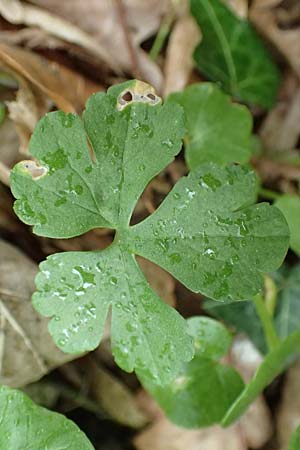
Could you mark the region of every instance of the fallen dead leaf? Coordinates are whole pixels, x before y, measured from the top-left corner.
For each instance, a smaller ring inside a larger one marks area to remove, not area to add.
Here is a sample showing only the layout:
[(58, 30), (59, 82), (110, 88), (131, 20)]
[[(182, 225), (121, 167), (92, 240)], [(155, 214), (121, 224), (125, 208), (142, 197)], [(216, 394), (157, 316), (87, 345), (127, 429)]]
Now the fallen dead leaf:
[(10, 117), (13, 121), (20, 140), (20, 152), (26, 154), (28, 151), (28, 142), (38, 120), (55, 105), (66, 112), (81, 112), (84, 106), (86, 100), (91, 93), (102, 89), (102, 87), (90, 82), (86, 82), (84, 78), (56, 63), (52, 63), (40, 56), (30, 51), (0, 43), (0, 64), (3, 70), (7, 72), (17, 80), (19, 86), (15, 101), (6, 101), (8, 108)]
[(259, 136), (261, 137), (264, 149), (270, 152), (280, 152), (295, 149), (299, 140), (300, 132), (300, 83), (298, 82), (289, 98), (278, 102), (273, 109), (269, 112), (260, 129)]
[(243, 19), (247, 19), (248, 15), (248, 1), (246, 0), (225, 0), (225, 1), (228, 5), (234, 12), (237, 15), (241, 18)]
[(291, 435), (300, 424), (300, 363), (298, 362), (287, 371), (284, 385), (276, 420), (278, 439), (280, 450), (286, 450)]
[(164, 96), (166, 96), (173, 92), (179, 91), (185, 88), (189, 80), (190, 75), (193, 68), (193, 60), (192, 55), (196, 45), (200, 42), (201, 36), (199, 28), (191, 16), (183, 16), (178, 19), (171, 33), (167, 49), (165, 65), (165, 73)]
[(47, 321), (34, 310), (31, 304), (31, 296), (34, 290), (34, 279), (37, 272), (37, 266), (16, 248), (0, 239), (0, 384), (16, 387), (21, 387), (40, 378), (53, 368), (77, 357), (63, 353), (55, 346), (47, 328)]
[[(55, 36), (68, 42), (79, 45), (94, 57), (102, 67), (104, 62), (119, 74), (121, 70), (134, 74), (139, 73), (141, 78), (153, 85), (159, 91), (162, 85), (162, 74), (157, 64), (150, 59), (147, 54), (139, 47), (142, 42), (156, 33), (163, 17), (171, 6), (170, 0), (101, 0), (90, 0), (88, 9), (85, 3), (80, 0), (74, 0), (70, 2), (62, 2), (58, 0), (33, 0), (35, 6), (23, 3), (18, 0), (0, 0), (0, 10), (5, 19), (12, 23), (22, 23), (28, 26), (40, 27)], [(123, 8), (120, 13), (120, 4)]]
[(142, 428), (149, 420), (147, 416), (140, 410), (133, 394), (124, 384), (107, 370), (102, 367), (89, 355), (79, 362), (85, 377), (88, 382), (90, 392), (93, 398), (112, 419), (123, 425), (135, 428)]

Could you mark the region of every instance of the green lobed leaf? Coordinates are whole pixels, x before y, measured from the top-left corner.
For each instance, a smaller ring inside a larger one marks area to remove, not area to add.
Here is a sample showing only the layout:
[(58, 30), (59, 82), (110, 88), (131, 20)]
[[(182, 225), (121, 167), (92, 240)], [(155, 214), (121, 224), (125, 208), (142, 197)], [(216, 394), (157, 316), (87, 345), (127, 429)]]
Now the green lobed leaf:
[[(38, 292), (34, 295), (34, 305), (42, 314), (51, 318), (49, 328), (58, 346), (67, 352), (77, 353), (93, 349), (99, 344), (108, 311), (112, 306), (112, 347), (117, 363), (127, 371), (136, 370), (164, 385), (172, 378), (182, 363), (191, 359), (193, 354), (191, 339), (187, 334), (185, 323), (178, 313), (164, 305), (153, 292), (139, 270), (132, 254), (143, 251), (193, 289), (210, 294), (218, 299), (245, 296), (260, 289), (260, 271), (269, 270), (280, 264), (287, 246), (287, 228), (283, 217), (279, 211), (266, 205), (248, 206), (255, 201), (256, 178), (250, 170), (237, 167), (221, 168), (213, 165), (202, 168), (179, 182), (156, 213), (145, 222), (135, 227), (129, 227), (130, 216), (138, 198), (149, 181), (172, 160), (179, 151), (184, 132), (182, 107), (169, 103), (163, 105), (150, 86), (138, 81), (131, 81), (110, 88), (107, 94), (99, 93), (89, 98), (82, 122), (77, 116), (57, 112), (46, 115), (38, 124), (30, 144), (30, 151), (40, 162), (27, 161), (17, 164), (12, 172), (12, 191), (17, 198), (15, 210), (22, 220), (34, 226), (34, 232), (46, 236), (67, 238), (101, 226), (117, 228), (114, 244), (103, 252), (61, 254), (51, 257), (41, 265), (41, 273), (37, 279)], [(164, 229), (164, 222), (159, 217), (165, 206), (171, 229)], [(175, 250), (168, 254), (165, 246), (171, 235)], [(157, 228), (148, 236), (147, 224), (158, 221)], [(142, 230), (144, 249), (136, 230)], [(173, 271), (173, 265), (179, 263), (178, 268)], [(102, 262), (105, 269), (101, 272)]]
[(166, 101), (179, 104), (184, 108), (186, 119), (187, 133), (185, 139), (185, 157), (188, 165), (191, 169), (196, 167), (203, 163), (212, 162), (223, 164), (230, 162), (244, 163), (249, 161), (252, 151), (252, 142), (251, 138), (252, 122), (252, 117), (249, 110), (244, 106), (232, 103), (230, 97), (223, 93), (218, 86), (212, 83), (199, 83), (187, 87), (183, 92), (171, 94)]
[(286, 194), (281, 196), (275, 203), (275, 206), (280, 209), (285, 216), (289, 226), (291, 234), (290, 242), (290, 246), (293, 251), (300, 257), (300, 196), (294, 196)]
[(200, 167), (190, 173), (188, 177), (181, 178), (159, 208), (150, 217), (128, 230), (131, 236), (129, 244), (132, 251), (156, 263), (172, 274), (192, 291), (199, 292), (213, 299), (225, 301), (250, 298), (262, 288), (261, 272), (274, 270), (281, 264), (289, 242), (289, 231), (282, 213), (276, 208), (265, 203), (249, 206), (255, 201), (257, 179), (252, 169), (237, 166), (221, 167), (211, 164)]
[(300, 427), (298, 427), (294, 432), (292, 435), (289, 445), (288, 450), (300, 450)]
[(224, 90), (240, 100), (269, 109), (275, 101), (279, 85), (279, 71), (271, 59), (261, 40), (249, 22), (238, 18), (221, 0), (191, 0), (191, 12), (200, 26), (203, 37), (194, 54), (194, 58), (200, 71), (213, 80), (220, 83)]
[(93, 450), (94, 448), (82, 431), (71, 421), (62, 415), (48, 410), (42, 407), (35, 405), (23, 392), (3, 386), (0, 389), (0, 448), (4, 450), (35, 450), (39, 449), (56, 450)]
[(191, 334), (194, 338), (196, 355), (193, 360), (183, 366), (180, 372), (170, 385), (161, 387), (142, 379), (144, 385), (154, 397), (166, 414), (175, 424), (188, 428), (206, 427), (215, 423), (219, 423), (230, 406), (243, 389), (244, 384), (239, 374), (231, 367), (220, 364), (217, 360), (226, 354), (231, 342), (231, 338), (227, 330), (221, 324), (214, 320), (206, 317), (194, 317), (188, 320)]
[(292, 355), (300, 352), (300, 332), (296, 332), (289, 336), (267, 355), (257, 370), (254, 376), (248, 385), (247, 384), (239, 396), (228, 410), (222, 421), (222, 426), (229, 426), (243, 414), (254, 400), (274, 378), (282, 372), (291, 361)]
[(84, 352), (96, 348), (100, 342), (109, 309), (112, 306), (111, 333), (112, 351), (118, 365), (128, 372), (135, 370), (151, 377), (159, 383), (167, 383), (178, 370), (182, 362), (192, 359), (191, 340), (187, 334), (185, 320), (172, 308), (163, 302), (149, 286), (137, 264), (133, 255), (123, 251), (118, 244), (113, 244), (104, 251), (92, 252), (70, 252), (53, 255), (41, 264), (41, 271), (36, 279), (37, 291), (33, 297), (33, 303), (36, 309), (44, 315), (53, 317), (49, 325), (49, 330), (59, 348), (68, 353)]

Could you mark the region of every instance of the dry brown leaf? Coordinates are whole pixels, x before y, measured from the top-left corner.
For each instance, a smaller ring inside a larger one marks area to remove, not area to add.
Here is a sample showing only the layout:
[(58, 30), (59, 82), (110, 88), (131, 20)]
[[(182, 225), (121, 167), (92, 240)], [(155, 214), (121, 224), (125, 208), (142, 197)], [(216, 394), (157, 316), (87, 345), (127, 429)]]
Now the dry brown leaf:
[(194, 20), (191, 16), (185, 16), (178, 19), (170, 36), (166, 57), (165, 69), (164, 97), (173, 92), (179, 91), (185, 88), (189, 80), (190, 75), (193, 68), (193, 60), (192, 55), (196, 45), (200, 42), (201, 36), (199, 28)]
[(235, 14), (239, 16), (240, 18), (245, 19), (248, 17), (248, 0), (225, 0), (225, 1), (228, 5), (235, 13)]
[[(280, 152), (296, 148), (300, 133), (300, 84), (297, 78), (292, 90), (284, 89), (289, 94), (284, 96), (268, 114), (261, 127), (259, 133), (263, 143), (264, 149), (271, 152)], [(290, 84), (290, 79), (286, 81)]]
[(274, 8), (269, 8), (263, 5), (264, 1), (258, 0), (252, 7), (250, 11), (250, 19), (261, 33), (271, 42), (286, 59), (297, 75), (300, 77), (300, 27), (288, 29), (281, 29), (278, 22), (278, 16), (277, 18), (278, 9)]
[[(74, 44), (80, 45), (105, 62), (117, 69), (119, 65), (113, 59), (105, 47), (103, 47), (89, 36), (90, 35), (77, 27), (55, 15), (45, 11), (41, 8), (23, 3), (18, 0), (0, 0), (0, 12), (5, 19), (11, 23), (16, 24), (24, 24), (28, 26), (39, 26), (49, 33)], [(85, 9), (84, 16), (87, 10)]]
[(20, 387), (37, 380), (55, 367), (75, 358), (76, 356), (62, 353), (54, 344), (47, 328), (48, 321), (37, 313), (31, 305), (31, 296), (34, 290), (34, 279), (38, 269), (35, 264), (16, 248), (0, 239), (0, 384), (16, 387)]
[[(0, 43), (0, 64), (3, 70), (9, 73), (13, 78), (17, 80), (19, 88), (15, 100), (7, 102), (10, 117), (13, 121), (20, 140), (20, 152), (26, 154), (28, 150), (28, 143), (31, 135), (38, 120), (55, 105), (59, 108), (67, 112), (81, 112), (84, 106), (86, 100), (91, 93), (101, 89), (101, 86), (86, 81), (83, 77), (56, 63), (50, 62), (44, 58), (30, 51), (13, 46)], [(6, 167), (1, 167), (4, 171)]]
[(291, 435), (300, 423), (300, 363), (298, 362), (287, 371), (280, 404), (278, 410), (276, 422), (280, 450), (286, 450)]
[[(21, 23), (31, 26), (37, 26), (68, 42), (75, 43), (83, 48), (96, 59), (103, 69), (103, 60), (111, 68), (118, 72), (122, 69), (149, 82), (159, 91), (162, 84), (162, 74), (159, 68), (140, 47), (141, 42), (155, 34), (159, 27), (162, 19), (170, 7), (170, 0), (89, 0), (88, 9), (85, 3), (80, 0), (74, 0), (70, 2), (62, 2), (58, 0), (36, 0), (32, 1), (36, 6), (29, 5), (18, 0), (0, 0), (0, 6), (3, 16), (12, 23)], [(119, 10), (119, 5), (124, 5), (124, 12)], [(98, 54), (94, 51), (98, 50)]]
[(196, 430), (189, 430), (177, 427), (170, 422), (164, 417), (153, 425), (140, 433), (134, 440), (134, 444), (137, 450), (247, 450), (241, 437), (239, 427), (235, 425), (229, 428), (225, 429), (216, 426), (208, 428)]
[(9, 178), (10, 172), (8, 168), (10, 167), (17, 161), (19, 148), (19, 140), (15, 128), (14, 124), (10, 118), (6, 117), (4, 121), (0, 126), (0, 140), (1, 144), (0, 149), (0, 181), (4, 183), (5, 185), (9, 186)]
[(80, 361), (80, 366), (84, 371), (85, 377), (89, 382), (89, 386), (92, 396), (105, 412), (107, 412), (112, 419), (123, 425), (135, 428), (141, 428), (149, 421), (148, 417), (140, 410), (134, 396), (128, 388), (118, 379), (105, 369), (95, 362), (95, 360), (89, 355), (82, 361)]

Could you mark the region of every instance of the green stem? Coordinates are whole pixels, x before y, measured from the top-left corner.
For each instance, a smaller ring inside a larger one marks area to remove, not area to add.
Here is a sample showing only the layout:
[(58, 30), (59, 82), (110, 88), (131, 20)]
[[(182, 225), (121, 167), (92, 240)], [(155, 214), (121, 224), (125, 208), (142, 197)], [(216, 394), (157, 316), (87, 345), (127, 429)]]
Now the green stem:
[(173, 14), (169, 14), (163, 22), (157, 34), (151, 49), (149, 53), (149, 57), (154, 61), (156, 60), (161, 50), (168, 35), (170, 31), (171, 25), (173, 21)]
[(261, 187), (259, 190), (259, 195), (262, 197), (264, 197), (271, 200), (276, 200), (281, 197), (281, 194), (277, 192), (267, 189)]
[(264, 299), (261, 294), (257, 294), (253, 299), (255, 305), (256, 311), (259, 317), (263, 327), (264, 333), (269, 350), (272, 350), (280, 344), (280, 340), (278, 336), (274, 327), (272, 318), (267, 309)]

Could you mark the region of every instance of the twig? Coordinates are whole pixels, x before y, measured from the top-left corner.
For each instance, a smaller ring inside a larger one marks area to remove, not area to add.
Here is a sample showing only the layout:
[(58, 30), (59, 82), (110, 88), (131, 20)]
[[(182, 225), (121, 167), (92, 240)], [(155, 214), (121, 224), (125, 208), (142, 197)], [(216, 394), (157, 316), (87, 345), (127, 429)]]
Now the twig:
[(10, 170), (4, 163), (0, 161), (0, 181), (7, 186), (10, 187)]

